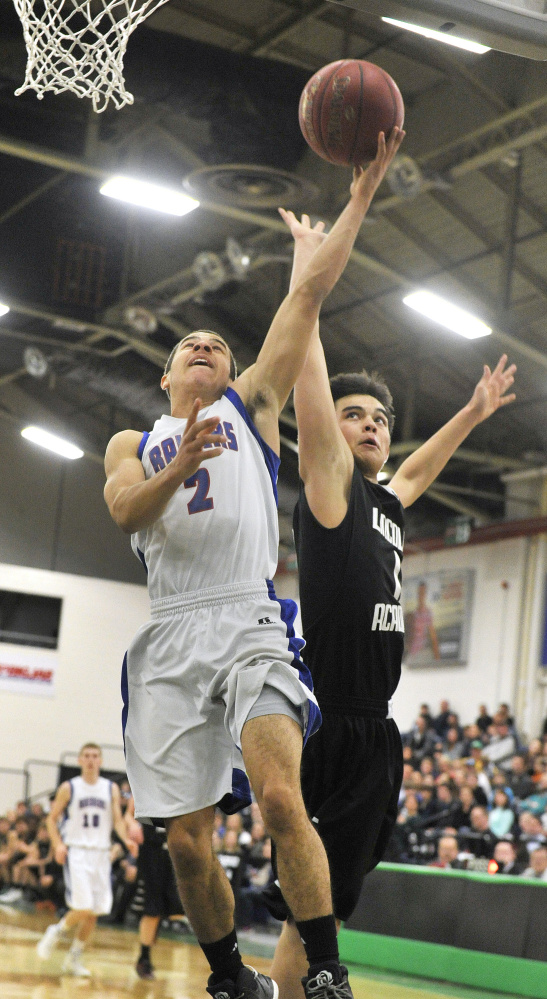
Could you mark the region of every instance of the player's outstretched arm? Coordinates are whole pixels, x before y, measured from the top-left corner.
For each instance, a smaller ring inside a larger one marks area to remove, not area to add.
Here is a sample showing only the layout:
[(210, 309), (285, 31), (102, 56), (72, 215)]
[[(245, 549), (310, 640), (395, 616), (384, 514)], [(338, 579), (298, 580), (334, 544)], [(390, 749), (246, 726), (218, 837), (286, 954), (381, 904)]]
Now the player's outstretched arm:
[[(366, 169), (356, 167), (350, 191), (350, 199), (329, 233), (306, 264), (301, 275), (277, 311), (254, 366), (239, 379), (236, 387), (245, 401), (261, 393), (273, 393), (279, 412), (285, 403), (304, 362), (322, 303), (343, 273), (361, 225), (375, 192), (404, 137), (404, 132), (394, 128), (387, 144), (381, 132), (377, 157)], [(286, 213), (286, 220), (291, 217), (293, 213)]]
[(469, 402), (433, 436), (404, 461), (391, 480), (390, 484), (399, 497), (404, 507), (410, 506), (433, 482), (443, 469), (450, 458), (465, 439), (473, 428), (489, 417), (500, 408), (514, 401), (516, 397), (514, 393), (507, 394), (514, 381), (516, 365), (512, 364), (507, 367), (507, 355), (503, 354), (493, 372), (486, 364)]
[(195, 399), (177, 455), (165, 468), (149, 479), (145, 478), (143, 467), (137, 453), (142, 435), (135, 431), (124, 431), (115, 435), (109, 443), (105, 457), (106, 482), (104, 496), (112, 518), (128, 534), (145, 529), (157, 520), (180, 485), (197, 471), (203, 461), (220, 456), (223, 452), (222, 446), (214, 446), (226, 441), (225, 435), (213, 434), (219, 422), (216, 416), (197, 422), (201, 399)]

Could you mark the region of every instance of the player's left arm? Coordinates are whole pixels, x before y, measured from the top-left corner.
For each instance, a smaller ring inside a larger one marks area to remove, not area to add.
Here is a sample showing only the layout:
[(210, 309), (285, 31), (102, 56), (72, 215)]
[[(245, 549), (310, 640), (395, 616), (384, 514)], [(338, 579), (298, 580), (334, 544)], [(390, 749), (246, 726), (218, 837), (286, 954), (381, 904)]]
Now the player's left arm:
[(138, 844), (128, 836), (127, 827), (124, 820), (121, 809), (121, 799), (119, 786), (115, 783), (112, 783), (112, 794), (111, 799), (113, 827), (117, 835), (127, 850), (133, 857), (137, 857), (138, 853)]
[(516, 397), (514, 393), (507, 394), (514, 381), (516, 365), (512, 364), (507, 367), (507, 355), (503, 354), (493, 372), (486, 364), (482, 376), (476, 386), (470, 401), (432, 437), (404, 461), (391, 480), (390, 485), (399, 497), (404, 507), (410, 506), (435, 480), (454, 453), (474, 427), (489, 417), (500, 408), (514, 401)]
[(261, 400), (261, 407), (277, 418), (286, 401), (304, 363), (322, 303), (338, 281), (345, 268), (361, 225), (377, 188), (404, 138), (404, 132), (394, 127), (388, 141), (380, 132), (377, 158), (365, 169), (356, 167), (350, 190), (350, 199), (329, 233), (311, 257), (276, 313), (255, 363), (236, 380), (234, 387), (245, 403)]

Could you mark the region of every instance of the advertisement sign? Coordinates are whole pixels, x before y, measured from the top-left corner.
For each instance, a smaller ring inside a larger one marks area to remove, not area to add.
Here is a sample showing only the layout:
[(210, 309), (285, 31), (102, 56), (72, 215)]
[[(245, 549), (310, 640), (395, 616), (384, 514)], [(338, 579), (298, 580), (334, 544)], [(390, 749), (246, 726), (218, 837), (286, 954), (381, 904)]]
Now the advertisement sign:
[(58, 653), (51, 652), (4, 643), (0, 643), (0, 691), (6, 691), (34, 696), (53, 696), (55, 676), (58, 664)]
[(405, 621), (405, 645), (404, 664), (409, 667), (428, 667), (461, 666), (467, 663), (475, 571), (471, 569), (424, 573), (419, 576), (405, 579), (403, 586), (403, 605)]

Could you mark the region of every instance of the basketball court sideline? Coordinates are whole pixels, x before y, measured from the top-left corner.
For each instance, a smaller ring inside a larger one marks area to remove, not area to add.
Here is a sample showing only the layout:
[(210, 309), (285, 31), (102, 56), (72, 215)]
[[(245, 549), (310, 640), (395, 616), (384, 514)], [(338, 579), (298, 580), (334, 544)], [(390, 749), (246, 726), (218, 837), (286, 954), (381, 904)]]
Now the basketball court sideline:
[[(41, 962), (36, 953), (36, 944), (52, 916), (41, 914), (29, 914), (5, 908), (0, 913), (0, 994), (3, 999), (70, 999), (82, 995), (89, 999), (126, 999), (130, 995), (142, 999), (203, 999), (208, 967), (201, 950), (191, 942), (161, 938), (153, 948), (157, 979), (151, 982), (138, 980), (134, 969), (138, 948), (136, 932), (101, 926), (97, 928), (92, 944), (86, 954), (86, 960), (92, 973), (90, 980), (60, 975), (66, 948), (59, 948), (48, 962)], [(351, 980), (355, 999), (499, 999), (494, 993), (425, 981), (412, 977), (379, 972), (354, 966), (351, 970)], [(268, 972), (269, 959), (246, 952), (243, 944), (244, 960), (260, 971)], [(519, 999), (515, 995), (503, 999)]]

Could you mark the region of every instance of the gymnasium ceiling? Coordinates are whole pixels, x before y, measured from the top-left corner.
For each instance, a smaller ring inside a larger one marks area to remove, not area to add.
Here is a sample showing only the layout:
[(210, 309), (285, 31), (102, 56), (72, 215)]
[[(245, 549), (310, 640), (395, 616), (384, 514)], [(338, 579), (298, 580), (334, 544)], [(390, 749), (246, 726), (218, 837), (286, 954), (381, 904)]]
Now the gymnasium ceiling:
[[(158, 381), (167, 353), (184, 333), (204, 325), (227, 336), (241, 367), (252, 362), (289, 280), (291, 246), (274, 206), (278, 203), (332, 221), (345, 203), (351, 173), (318, 160), (305, 146), (297, 124), (298, 97), (307, 78), (323, 64), (344, 57), (368, 58), (397, 80), (406, 104), (405, 152), (420, 168), (419, 190), (411, 197), (399, 195), (384, 181), (342, 280), (325, 304), (321, 327), (330, 371), (378, 369), (392, 387), (398, 416), (393, 441), (391, 468), (467, 401), (486, 361), (492, 366), (504, 350), (518, 364), (517, 402), (475, 430), (434, 488), (410, 511), (409, 536), (441, 534), (451, 517), (466, 513), (479, 525), (504, 517), (502, 474), (547, 465), (547, 64), (492, 51), (480, 57), (384, 25), (377, 15), (318, 0), (198, 0), (170, 0), (132, 36), (125, 61), (127, 83), (136, 100), (132, 106), (95, 115), (88, 102), (69, 95), (12, 94), (24, 79), (25, 53), (21, 28), (10, 0), (0, 0), (0, 299), (12, 308), (0, 321), (0, 421), (41, 423), (81, 444), (91, 461), (100, 461), (111, 433), (129, 427), (145, 430), (163, 408)], [(115, 171), (179, 185), (188, 176), (203, 205), (181, 220), (134, 208), (98, 195), (100, 180)], [(426, 286), (467, 307), (495, 328), (490, 338), (470, 342), (445, 332), (401, 304), (404, 291)], [(294, 416), (289, 404), (282, 419), (281, 509), (289, 514), (297, 481)], [(206, 287), (193, 265), (203, 251), (220, 256), (226, 281), (216, 291)], [(29, 375), (29, 347), (38, 347), (48, 363), (43, 377)], [(243, 277), (237, 273), (242, 252), (251, 259)], [(290, 544), (289, 516), (282, 516), (282, 536)], [(143, 317), (151, 322), (147, 333), (137, 327)]]

